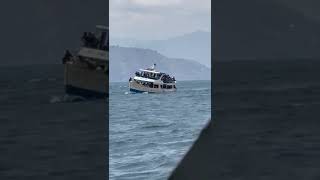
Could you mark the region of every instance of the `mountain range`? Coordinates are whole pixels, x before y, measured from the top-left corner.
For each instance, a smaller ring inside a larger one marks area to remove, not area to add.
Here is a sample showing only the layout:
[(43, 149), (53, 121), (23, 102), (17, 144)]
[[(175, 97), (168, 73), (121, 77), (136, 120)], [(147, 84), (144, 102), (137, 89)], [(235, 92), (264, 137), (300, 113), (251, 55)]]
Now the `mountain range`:
[(154, 50), (148, 49), (127, 47), (111, 46), (109, 55), (110, 59), (109, 65), (110, 67), (109, 74), (109, 78), (111, 82), (115, 82), (128, 81), (129, 77), (132, 77), (136, 71), (142, 68), (146, 68), (152, 66), (155, 62), (156, 66), (156, 70), (167, 73), (170, 75), (176, 77), (177, 81), (182, 80), (210, 80), (211, 69), (193, 60), (184, 59), (180, 58), (169, 58), (165, 56)]
[(145, 48), (152, 49), (157, 51), (165, 56), (172, 58), (177, 58), (190, 59), (198, 62), (208, 67), (211, 67), (211, 32), (201, 31), (197, 31), (175, 37), (170, 38), (163, 40), (140, 40), (125, 38), (116, 38), (110, 37), (110, 44), (115, 45), (126, 47), (130, 47)]

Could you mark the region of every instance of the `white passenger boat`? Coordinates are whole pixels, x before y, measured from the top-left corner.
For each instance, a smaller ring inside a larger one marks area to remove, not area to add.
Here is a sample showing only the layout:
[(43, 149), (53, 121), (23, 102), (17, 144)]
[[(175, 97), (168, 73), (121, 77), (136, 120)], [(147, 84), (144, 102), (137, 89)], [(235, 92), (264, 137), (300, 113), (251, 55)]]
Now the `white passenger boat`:
[(168, 74), (161, 72), (155, 70), (156, 63), (151, 68), (141, 69), (140, 70), (136, 72), (134, 78), (130, 77), (129, 81), (129, 85), (130, 91), (140, 93), (145, 92), (154, 93), (169, 92), (173, 92), (177, 90), (176, 83), (176, 81), (174, 77), (170, 77)]

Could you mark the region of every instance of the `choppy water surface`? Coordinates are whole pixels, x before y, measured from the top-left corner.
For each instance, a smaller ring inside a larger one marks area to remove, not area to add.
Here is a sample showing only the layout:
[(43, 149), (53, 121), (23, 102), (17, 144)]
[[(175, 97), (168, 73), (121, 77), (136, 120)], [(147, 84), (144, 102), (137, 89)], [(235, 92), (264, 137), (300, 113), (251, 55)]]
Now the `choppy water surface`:
[(123, 179), (140, 179), (166, 179), (177, 164), (193, 143), (210, 117), (211, 111), (211, 86), (210, 81), (186, 81), (177, 83), (178, 91), (174, 93), (154, 94), (141, 94), (129, 93), (127, 83), (110, 83), (110, 93), (109, 110), (110, 114), (109, 125), (109, 178), (114, 180)]
[(79, 97), (65, 95), (63, 80), (63, 65), (31, 65), (29, 66), (5, 67), (0, 67), (0, 142), (1, 166), (0, 179), (47, 179), (48, 176), (52, 176), (58, 179), (72, 179), (80, 177), (86, 179), (102, 179), (104, 174), (101, 172), (106, 172), (104, 158), (107, 152), (103, 143), (103, 137), (106, 131), (105, 117), (106, 111), (105, 100), (89, 100)]

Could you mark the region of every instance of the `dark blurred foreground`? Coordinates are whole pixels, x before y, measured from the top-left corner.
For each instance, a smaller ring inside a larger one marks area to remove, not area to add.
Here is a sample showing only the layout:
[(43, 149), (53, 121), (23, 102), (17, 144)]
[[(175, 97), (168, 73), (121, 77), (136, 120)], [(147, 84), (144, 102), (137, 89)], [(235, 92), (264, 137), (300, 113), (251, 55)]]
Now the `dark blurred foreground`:
[(320, 20), (319, 16), (320, 2), (311, 0), (300, 1), (296, 0), (213, 0), (212, 4), (213, 34), (213, 67), (212, 71), (213, 79), (213, 112), (214, 116), (210, 125), (205, 128), (197, 141), (173, 173), (170, 179), (202, 179), (282, 179), (320, 179), (320, 133), (319, 129), (320, 91), (320, 50)]
[(287, 61), (243, 61), (214, 63), (217, 70), (213, 73), (217, 76), (214, 83), (214, 112), (215, 116), (212, 121), (203, 131), (195, 144), (173, 173), (171, 179), (256, 179), (320, 179), (320, 133), (319, 129), (320, 125), (319, 117), (320, 103), (320, 60), (300, 60)]

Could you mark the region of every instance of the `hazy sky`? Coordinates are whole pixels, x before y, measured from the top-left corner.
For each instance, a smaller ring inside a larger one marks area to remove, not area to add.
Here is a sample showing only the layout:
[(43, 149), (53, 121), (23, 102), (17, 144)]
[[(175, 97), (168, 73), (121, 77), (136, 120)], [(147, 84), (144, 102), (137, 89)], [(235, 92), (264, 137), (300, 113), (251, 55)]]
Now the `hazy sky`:
[(109, 0), (110, 7), (109, 18), (110, 36), (120, 38), (151, 39), (149, 40), (159, 39), (163, 39), (191, 32), (198, 30), (211, 31), (211, 0)]

